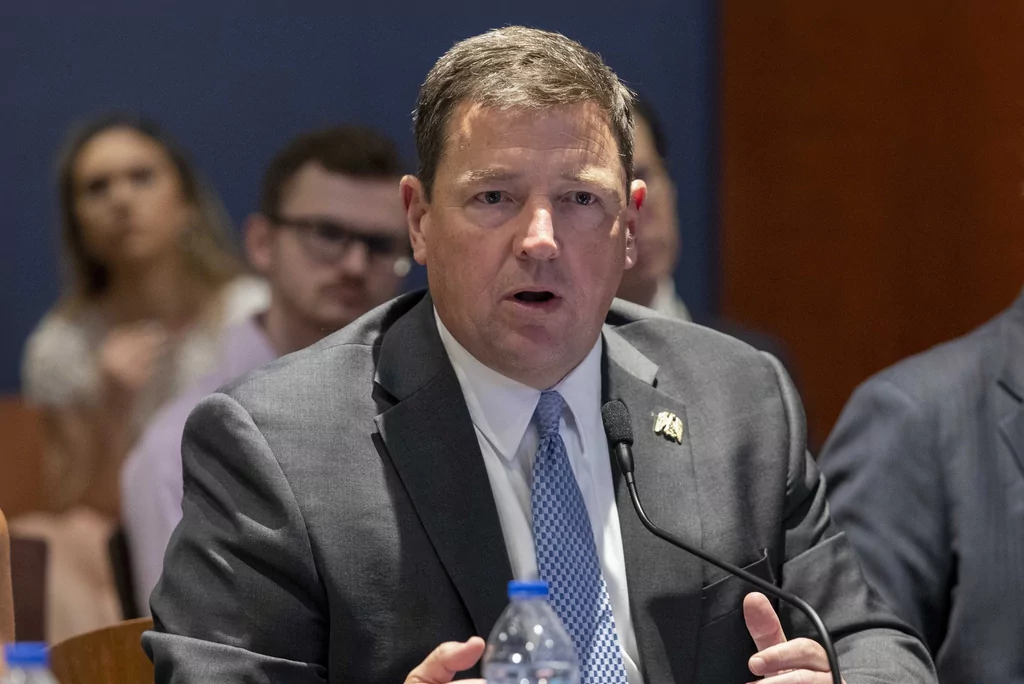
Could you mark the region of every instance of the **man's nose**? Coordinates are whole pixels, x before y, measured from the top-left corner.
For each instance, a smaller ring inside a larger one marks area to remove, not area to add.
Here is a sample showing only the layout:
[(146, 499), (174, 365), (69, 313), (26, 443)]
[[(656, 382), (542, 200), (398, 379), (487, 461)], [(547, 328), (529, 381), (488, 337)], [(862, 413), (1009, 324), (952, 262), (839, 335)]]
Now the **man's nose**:
[(356, 239), (350, 239), (344, 250), (339, 263), (340, 267), (345, 274), (351, 277), (361, 277), (366, 273), (369, 268), (370, 257), (368, 247), (363, 241)]
[(558, 256), (559, 248), (554, 235), (553, 212), (549, 202), (539, 203), (528, 205), (529, 217), (525, 232), (517, 251), (524, 256), (536, 260), (551, 260)]

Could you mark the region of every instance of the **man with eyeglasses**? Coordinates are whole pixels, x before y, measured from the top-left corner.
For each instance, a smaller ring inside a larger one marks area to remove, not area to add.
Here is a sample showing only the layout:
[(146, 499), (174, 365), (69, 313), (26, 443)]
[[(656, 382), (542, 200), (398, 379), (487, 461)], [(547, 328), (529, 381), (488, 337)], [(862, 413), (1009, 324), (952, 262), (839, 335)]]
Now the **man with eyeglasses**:
[(227, 336), (215, 371), (186, 390), (157, 413), (128, 458), (122, 472), (123, 523), (127, 536), (138, 610), (148, 614), (149, 596), (160, 576), (167, 542), (181, 517), (182, 477), (180, 446), (187, 415), (202, 398), (228, 382), (284, 354), (304, 348), (398, 294), (410, 265), (410, 248), (402, 203), (396, 190), (402, 170), (394, 143), (373, 130), (347, 126), (304, 135), (294, 140), (273, 159), (265, 173), (259, 213), (251, 215), (245, 224), (245, 246), (251, 264), (268, 280), (271, 304), (264, 312), (235, 326)]

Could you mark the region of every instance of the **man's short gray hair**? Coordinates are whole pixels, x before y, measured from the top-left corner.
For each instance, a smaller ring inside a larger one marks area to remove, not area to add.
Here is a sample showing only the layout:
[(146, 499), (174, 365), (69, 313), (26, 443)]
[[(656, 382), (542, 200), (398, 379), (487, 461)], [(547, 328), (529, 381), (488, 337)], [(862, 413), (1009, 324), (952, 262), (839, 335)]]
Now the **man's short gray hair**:
[(446, 144), (449, 121), (455, 108), (464, 101), (501, 109), (534, 109), (594, 102), (606, 116), (618, 146), (628, 186), (633, 177), (633, 152), (634, 126), (632, 110), (633, 94), (597, 54), (561, 34), (518, 26), (493, 30), (457, 43), (442, 56), (430, 71), (420, 89), (414, 118), (416, 143), (419, 160), (419, 178), (429, 199), (437, 171)]

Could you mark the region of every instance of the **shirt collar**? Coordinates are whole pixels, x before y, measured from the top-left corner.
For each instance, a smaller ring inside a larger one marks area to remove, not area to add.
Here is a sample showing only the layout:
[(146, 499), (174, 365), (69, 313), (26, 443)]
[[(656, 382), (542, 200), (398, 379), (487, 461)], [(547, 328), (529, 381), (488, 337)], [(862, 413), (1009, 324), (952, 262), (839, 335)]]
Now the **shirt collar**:
[[(434, 315), (441, 340), (455, 371), (467, 403), (473, 423), (484, 435), (504, 460), (508, 461), (513, 459), (530, 423), (540, 397), (540, 391), (511, 379), (481, 363), (460, 344), (441, 322), (435, 308)], [(561, 394), (576, 422), (585, 454), (594, 453), (598, 445), (588, 443), (600, 428), (601, 381), (600, 366), (602, 340), (600, 336), (583, 361), (552, 388)]]

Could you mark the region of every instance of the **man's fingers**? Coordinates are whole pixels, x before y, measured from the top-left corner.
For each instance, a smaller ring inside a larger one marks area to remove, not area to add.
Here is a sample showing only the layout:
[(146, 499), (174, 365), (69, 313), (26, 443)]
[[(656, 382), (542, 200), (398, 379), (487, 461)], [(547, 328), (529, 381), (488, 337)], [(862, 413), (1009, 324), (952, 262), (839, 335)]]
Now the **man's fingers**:
[(747, 629), (755, 643), (757, 650), (762, 651), (787, 641), (777, 614), (765, 595), (757, 592), (752, 592), (745, 597), (743, 604), (744, 617)]
[(824, 648), (818, 643), (806, 638), (799, 638), (762, 650), (750, 658), (748, 665), (753, 674), (761, 676), (769, 676), (779, 674), (791, 670), (808, 670), (816, 672), (829, 672), (829, 666)]
[[(447, 642), (443, 643), (430, 653), (425, 660), (410, 673), (406, 680), (406, 684), (445, 684), (451, 681), (456, 673), (472, 667), (480, 658), (486, 645), (481, 637), (473, 637), (465, 642)], [(476, 680), (479, 684), (483, 684), (483, 680)]]
[(798, 671), (792, 671), (763, 679), (751, 684), (832, 684), (831, 673), (812, 672), (805, 670)]

